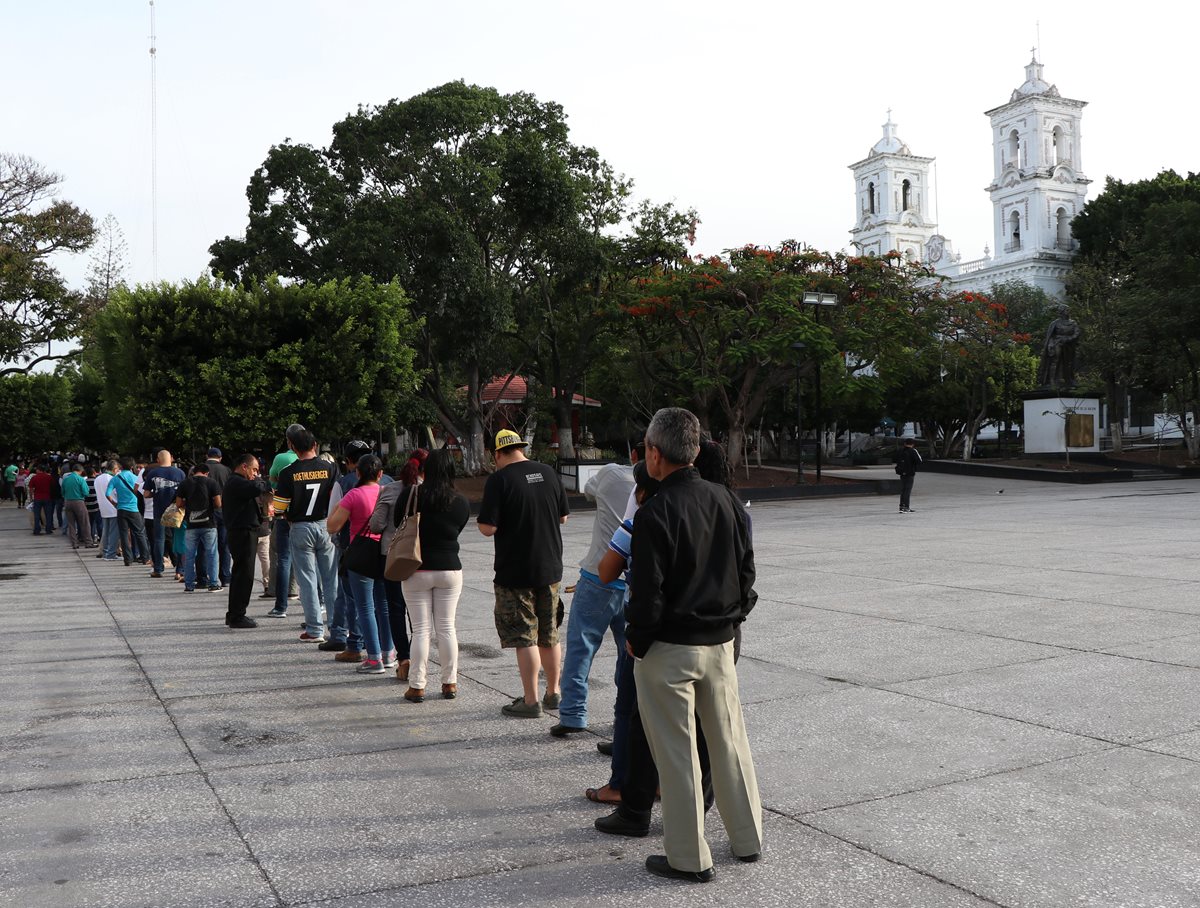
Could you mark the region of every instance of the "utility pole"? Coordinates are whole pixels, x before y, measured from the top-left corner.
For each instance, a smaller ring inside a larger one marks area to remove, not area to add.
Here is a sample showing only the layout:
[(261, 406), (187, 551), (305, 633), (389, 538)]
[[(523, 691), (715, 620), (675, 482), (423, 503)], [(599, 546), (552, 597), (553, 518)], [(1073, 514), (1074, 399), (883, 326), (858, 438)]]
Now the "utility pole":
[(156, 50), (155, 5), (154, 0), (149, 0), (151, 27), (150, 41), (151, 79), (151, 174), (152, 230), (152, 280), (157, 283), (158, 273), (158, 217), (157, 194), (157, 128), (156, 105)]

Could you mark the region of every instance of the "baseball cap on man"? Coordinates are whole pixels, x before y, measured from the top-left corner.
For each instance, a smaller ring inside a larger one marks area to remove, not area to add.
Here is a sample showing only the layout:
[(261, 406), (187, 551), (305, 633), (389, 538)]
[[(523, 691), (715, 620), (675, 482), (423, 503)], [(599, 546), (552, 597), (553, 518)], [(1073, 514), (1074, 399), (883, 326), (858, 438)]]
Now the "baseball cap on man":
[(210, 447), (207, 453), (209, 458), (222, 458), (222, 452), (220, 448), (214, 447)]
[(494, 449), (497, 451), (508, 448), (518, 446), (525, 446), (526, 444), (520, 435), (510, 429), (503, 429), (496, 434)]

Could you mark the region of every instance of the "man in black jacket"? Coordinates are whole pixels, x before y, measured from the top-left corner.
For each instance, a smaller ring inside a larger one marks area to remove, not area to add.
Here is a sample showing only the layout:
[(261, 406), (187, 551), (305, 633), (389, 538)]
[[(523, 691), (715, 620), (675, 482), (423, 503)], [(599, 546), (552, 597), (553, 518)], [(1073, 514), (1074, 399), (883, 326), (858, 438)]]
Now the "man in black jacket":
[(915, 439), (911, 437), (904, 437), (903, 446), (896, 454), (896, 472), (901, 478), (901, 489), (899, 509), (899, 513), (913, 513), (910, 504), (910, 498), (918, 465), (922, 463), (922, 459), (915, 447)]
[(257, 628), (257, 622), (247, 617), (246, 613), (254, 583), (255, 562), (258, 544), (258, 530), (263, 521), (258, 498), (270, 489), (269, 484), (260, 478), (258, 460), (254, 454), (246, 453), (239, 461), (233, 473), (225, 483), (222, 499), (232, 563), (226, 623), (231, 628)]
[(706, 734), (716, 800), (735, 855), (746, 863), (759, 859), (762, 841), (761, 803), (741, 709), (733, 657), (734, 628), (744, 620), (758, 599), (753, 590), (755, 570), (747, 522), (738, 501), (727, 489), (704, 481), (691, 465), (699, 449), (699, 422), (688, 410), (668, 408), (657, 411), (646, 432), (646, 461), (651, 476), (661, 481), (658, 494), (636, 513), (632, 535), (630, 600), (626, 610), (628, 651), (634, 657), (639, 709), (660, 777), (665, 855), (651, 855), (646, 862), (647, 870), (662, 876), (707, 883), (716, 876), (703, 832), (704, 810), (700, 766), (696, 751), (694, 714), (698, 713)]

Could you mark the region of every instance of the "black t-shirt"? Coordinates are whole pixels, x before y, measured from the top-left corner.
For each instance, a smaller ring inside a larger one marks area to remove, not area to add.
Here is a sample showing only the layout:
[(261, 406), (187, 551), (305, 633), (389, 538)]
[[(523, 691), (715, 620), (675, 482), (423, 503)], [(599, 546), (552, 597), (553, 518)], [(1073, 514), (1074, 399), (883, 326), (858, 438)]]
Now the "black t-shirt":
[[(462, 569), (459, 553), (459, 536), (470, 517), (470, 507), (466, 497), (454, 492), (448, 502), (440, 502), (435, 505), (426, 492), (426, 486), (422, 485), (419, 492), (418, 505), (420, 516), (419, 532), (422, 556), (421, 570), (453, 571)], [(408, 502), (408, 495), (402, 495), (396, 507), (399, 512)]]
[(326, 521), (328, 515), (328, 508), (331, 490), (339, 475), (335, 465), (318, 457), (294, 462), (279, 472), (275, 495), (277, 511), (285, 507), (288, 522)]
[(160, 516), (176, 498), (180, 484), (185, 481), (186, 476), (182, 470), (173, 466), (156, 466), (146, 470), (143, 476), (144, 489), (152, 493), (154, 505), (154, 514)]
[(546, 465), (530, 461), (518, 461), (494, 473), (486, 482), (477, 522), (498, 527), (495, 536), (495, 584), (511, 588), (534, 588), (558, 582), (562, 577), (562, 541), (560, 529), (561, 517), (570, 514), (566, 495), (555, 471)]
[(192, 475), (184, 480), (177, 489), (177, 496), (185, 500), (185, 516), (188, 528), (202, 528), (214, 525), (213, 518), (214, 499), (222, 493), (218, 483), (207, 475)]

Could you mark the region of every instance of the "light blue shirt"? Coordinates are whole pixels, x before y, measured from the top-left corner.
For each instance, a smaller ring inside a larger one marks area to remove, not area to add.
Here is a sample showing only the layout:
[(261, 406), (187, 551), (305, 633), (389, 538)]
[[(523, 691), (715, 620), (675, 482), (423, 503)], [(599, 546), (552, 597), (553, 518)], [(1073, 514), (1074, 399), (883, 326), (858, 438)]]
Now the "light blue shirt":
[(138, 480), (135, 474), (126, 470), (117, 474), (109, 484), (108, 492), (116, 491), (117, 510), (139, 512), (136, 491)]

